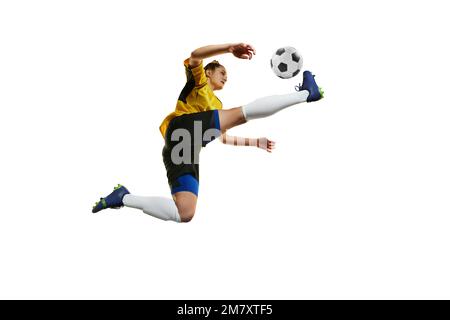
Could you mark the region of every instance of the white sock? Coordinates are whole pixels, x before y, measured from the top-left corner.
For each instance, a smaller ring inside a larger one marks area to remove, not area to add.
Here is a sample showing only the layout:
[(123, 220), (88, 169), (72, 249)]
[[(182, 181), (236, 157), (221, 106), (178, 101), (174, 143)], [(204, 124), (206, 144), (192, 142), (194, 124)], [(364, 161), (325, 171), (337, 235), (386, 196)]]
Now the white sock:
[(125, 206), (142, 210), (146, 213), (156, 218), (163, 220), (169, 220), (177, 222), (181, 221), (178, 211), (174, 201), (170, 198), (156, 197), (145, 197), (126, 194), (123, 199), (123, 202)]
[(306, 102), (309, 95), (309, 92), (306, 90), (301, 90), (303, 91), (282, 95), (278, 95), (266, 97), (258, 99), (251, 103), (242, 107), (242, 111), (244, 116), (247, 121), (255, 119), (267, 117), (272, 115), (279, 111), (288, 107), (302, 102)]

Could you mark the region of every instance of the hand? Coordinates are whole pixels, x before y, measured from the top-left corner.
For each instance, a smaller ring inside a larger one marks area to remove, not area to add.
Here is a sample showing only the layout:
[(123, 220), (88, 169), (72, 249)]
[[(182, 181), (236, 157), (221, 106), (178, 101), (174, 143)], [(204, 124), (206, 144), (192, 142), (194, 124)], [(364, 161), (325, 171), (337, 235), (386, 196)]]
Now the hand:
[(251, 60), (252, 56), (256, 54), (254, 47), (248, 44), (242, 43), (238, 43), (240, 44), (235, 44), (230, 46), (229, 51), (231, 53), (238, 58)]
[(262, 138), (258, 138), (257, 143), (257, 147), (267, 151), (271, 153), (274, 150), (275, 146), (275, 142), (268, 139), (264, 137)]

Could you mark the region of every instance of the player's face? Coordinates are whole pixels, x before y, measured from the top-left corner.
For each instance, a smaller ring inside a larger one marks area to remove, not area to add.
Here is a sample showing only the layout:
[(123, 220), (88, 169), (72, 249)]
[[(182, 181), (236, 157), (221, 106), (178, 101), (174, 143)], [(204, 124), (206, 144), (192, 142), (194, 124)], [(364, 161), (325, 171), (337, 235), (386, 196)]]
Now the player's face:
[(225, 68), (223, 67), (217, 67), (210, 75), (210, 82), (213, 89), (214, 90), (219, 90), (223, 88), (227, 80), (227, 73)]

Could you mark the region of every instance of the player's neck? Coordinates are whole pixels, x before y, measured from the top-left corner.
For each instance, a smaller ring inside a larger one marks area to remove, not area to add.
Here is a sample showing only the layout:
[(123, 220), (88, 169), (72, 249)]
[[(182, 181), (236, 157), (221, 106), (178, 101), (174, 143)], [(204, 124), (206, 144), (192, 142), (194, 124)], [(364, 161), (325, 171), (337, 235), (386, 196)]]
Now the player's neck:
[(210, 79), (207, 80), (207, 84), (213, 92), (214, 91), (217, 89), (212, 85), (212, 84), (210, 80)]

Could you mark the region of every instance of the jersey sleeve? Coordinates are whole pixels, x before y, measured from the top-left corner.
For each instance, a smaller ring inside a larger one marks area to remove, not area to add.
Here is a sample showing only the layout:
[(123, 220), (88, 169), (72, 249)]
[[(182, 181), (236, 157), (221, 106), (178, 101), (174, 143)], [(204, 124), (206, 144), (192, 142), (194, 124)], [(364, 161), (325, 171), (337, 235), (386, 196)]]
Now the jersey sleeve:
[(203, 62), (198, 66), (192, 69), (189, 65), (189, 58), (184, 61), (184, 64), (186, 73), (187, 81), (194, 79), (196, 87), (200, 87), (206, 84), (207, 80), (205, 72), (203, 66)]

